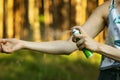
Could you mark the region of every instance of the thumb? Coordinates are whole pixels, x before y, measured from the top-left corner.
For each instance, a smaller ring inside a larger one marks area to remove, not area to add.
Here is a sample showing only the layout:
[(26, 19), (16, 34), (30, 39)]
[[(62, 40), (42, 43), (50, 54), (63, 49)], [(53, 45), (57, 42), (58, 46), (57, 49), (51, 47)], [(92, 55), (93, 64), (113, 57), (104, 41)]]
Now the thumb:
[(79, 29), (79, 30), (82, 34), (86, 34), (86, 33), (83, 29), (82, 27), (77, 28)]
[(80, 30), (78, 31), (82, 34), (86, 34), (87, 33), (83, 30), (81, 26), (75, 26), (71, 29), (75, 29)]
[(3, 43), (1, 44), (2, 52), (7, 52), (6, 49), (6, 45), (5, 47)]

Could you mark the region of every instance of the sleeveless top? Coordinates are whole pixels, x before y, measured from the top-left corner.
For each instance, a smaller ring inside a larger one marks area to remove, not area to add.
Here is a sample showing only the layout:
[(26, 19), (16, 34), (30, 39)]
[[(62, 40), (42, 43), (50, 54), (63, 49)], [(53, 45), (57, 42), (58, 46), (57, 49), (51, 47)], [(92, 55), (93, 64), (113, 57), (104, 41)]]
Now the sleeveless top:
[[(110, 5), (108, 18), (109, 20), (108, 29), (108, 33), (106, 37), (105, 43), (108, 45), (109, 45), (118, 49), (120, 49), (120, 14), (117, 9), (115, 5), (116, 3), (115, 4), (114, 0), (111, 0), (111, 4)], [(118, 62), (114, 60), (108, 58), (104, 56), (102, 56), (101, 64), (100, 69), (103, 70), (107, 69), (112, 68), (120, 67), (120, 62)]]

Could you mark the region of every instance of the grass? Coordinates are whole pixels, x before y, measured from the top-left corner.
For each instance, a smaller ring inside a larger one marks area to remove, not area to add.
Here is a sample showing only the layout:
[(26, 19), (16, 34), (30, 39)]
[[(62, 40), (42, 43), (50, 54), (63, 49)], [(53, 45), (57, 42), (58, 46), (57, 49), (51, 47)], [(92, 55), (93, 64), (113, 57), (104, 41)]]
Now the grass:
[(0, 80), (97, 80), (99, 70), (98, 68), (100, 60), (100, 56), (96, 54), (92, 57), (90, 59), (86, 59), (82, 53), (77, 51), (72, 54), (67, 56), (63, 55), (53, 55), (43, 54), (39, 52), (32, 51), (26, 50), (21, 50), (11, 54), (5, 54), (1, 53), (0, 56)]

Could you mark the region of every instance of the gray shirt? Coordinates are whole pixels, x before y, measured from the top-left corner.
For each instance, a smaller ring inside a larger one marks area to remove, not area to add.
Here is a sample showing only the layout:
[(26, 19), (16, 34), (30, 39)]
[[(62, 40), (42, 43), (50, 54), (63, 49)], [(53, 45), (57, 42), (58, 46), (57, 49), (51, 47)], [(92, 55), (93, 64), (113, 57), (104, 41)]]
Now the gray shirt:
[[(109, 45), (118, 49), (120, 49), (120, 15), (115, 5), (115, 4), (114, 0), (111, 0), (111, 3), (109, 11), (109, 16), (108, 17), (109, 19), (108, 32), (105, 43), (108, 45)], [(108, 58), (104, 56), (102, 58), (100, 69), (102, 70), (111, 68), (116, 67), (120, 67), (120, 62), (118, 62), (114, 60)]]

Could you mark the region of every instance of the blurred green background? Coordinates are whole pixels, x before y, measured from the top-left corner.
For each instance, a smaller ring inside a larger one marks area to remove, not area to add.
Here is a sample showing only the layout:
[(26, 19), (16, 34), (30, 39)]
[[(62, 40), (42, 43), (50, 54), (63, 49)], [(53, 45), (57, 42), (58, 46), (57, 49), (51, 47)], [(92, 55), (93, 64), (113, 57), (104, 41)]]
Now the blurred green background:
[[(82, 25), (88, 18), (95, 9), (106, 0), (0, 0), (0, 38), (15, 38), (23, 40), (33, 41), (37, 42), (44, 41), (63, 40), (67, 40), (71, 35), (68, 30), (70, 30), (73, 26), (78, 25)], [(91, 58), (87, 59), (85, 57), (82, 52), (77, 51), (72, 53), (71, 55), (53, 55), (43, 54), (42, 52), (38, 52), (29, 50), (19, 50), (19, 51), (9, 54), (0, 53), (0, 80), (97, 80), (98, 75), (99, 71), (100, 59), (101, 56), (95, 53)], [(102, 43), (104, 43), (105, 35), (105, 30), (99, 34), (96, 38), (96, 40)]]
[(77, 51), (73, 53), (70, 55), (54, 55), (42, 54), (39, 52), (27, 50), (20, 50), (16, 52), (11, 54), (7, 54), (1, 53), (0, 56), (0, 80), (97, 80), (99, 69), (100, 56), (95, 53), (91, 58), (87, 59), (85, 57), (82, 52)]

